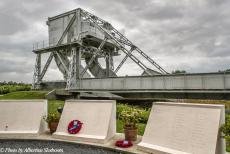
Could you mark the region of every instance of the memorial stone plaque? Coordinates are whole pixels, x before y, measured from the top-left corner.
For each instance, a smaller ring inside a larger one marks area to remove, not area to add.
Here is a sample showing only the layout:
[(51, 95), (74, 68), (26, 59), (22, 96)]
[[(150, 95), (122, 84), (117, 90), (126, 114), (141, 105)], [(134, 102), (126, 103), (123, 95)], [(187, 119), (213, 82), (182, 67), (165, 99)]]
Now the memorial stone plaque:
[(0, 103), (0, 137), (7, 138), (16, 137), (23, 136), (21, 137), (32, 136), (36, 136), (43, 132), (47, 130), (47, 125), (43, 118), (43, 116), (47, 115), (47, 100), (1, 100)]
[[(59, 124), (57, 130), (53, 135), (53, 137), (58, 138), (70, 140), (82, 141), (91, 142), (104, 143), (114, 136), (116, 132), (116, 102), (112, 100), (69, 100), (65, 102), (65, 104)], [(83, 123), (82, 126), (81, 130), (76, 134), (70, 134), (67, 130), (68, 125), (71, 120), (79, 120)]]
[(138, 146), (139, 149), (151, 152), (155, 154), (162, 154), (173, 153), (177, 154), (181, 153), (202, 154), (224, 154), (225, 152), (224, 140), (220, 138), (219, 128), (224, 122), (224, 105), (197, 104), (181, 103), (174, 103), (166, 102), (168, 103), (158, 102), (153, 105), (149, 119), (143, 137), (142, 142)]

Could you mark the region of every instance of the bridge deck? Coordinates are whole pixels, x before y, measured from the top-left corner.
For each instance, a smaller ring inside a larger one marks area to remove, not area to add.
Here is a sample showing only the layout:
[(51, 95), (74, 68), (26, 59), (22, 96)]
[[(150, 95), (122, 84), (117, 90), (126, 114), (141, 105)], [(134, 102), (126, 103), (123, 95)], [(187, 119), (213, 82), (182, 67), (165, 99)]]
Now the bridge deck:
[[(142, 76), (115, 77), (111, 78), (87, 78), (81, 79), (80, 83), (80, 87), (75, 89), (69, 90), (71, 92), (77, 92), (104, 91), (119, 94), (123, 96), (142, 97), (166, 97), (171, 98), (171, 96), (180, 98), (189, 97), (210, 98), (214, 97), (218, 97), (218, 99), (230, 99), (230, 94), (229, 96), (230, 90), (230, 72), (224, 73), (209, 73), (191, 74), (169, 75)], [(55, 83), (43, 82), (44, 85), (51, 88), (56, 85), (60, 85), (60, 83)], [(62, 82), (63, 89), (66, 83)], [(150, 95), (145, 95), (148, 93)]]
[(221, 91), (226, 90), (230, 90), (230, 73), (204, 73), (200, 74), (192, 74), (170, 75), (166, 75), (144, 76), (135, 76), (107, 78), (90, 78), (82, 79), (80, 83), (81, 83), (80, 88), (76, 89), (77, 90), (96, 90), (125, 91), (129, 90), (127, 91), (134, 90), (132, 91), (161, 90), (215, 90)]

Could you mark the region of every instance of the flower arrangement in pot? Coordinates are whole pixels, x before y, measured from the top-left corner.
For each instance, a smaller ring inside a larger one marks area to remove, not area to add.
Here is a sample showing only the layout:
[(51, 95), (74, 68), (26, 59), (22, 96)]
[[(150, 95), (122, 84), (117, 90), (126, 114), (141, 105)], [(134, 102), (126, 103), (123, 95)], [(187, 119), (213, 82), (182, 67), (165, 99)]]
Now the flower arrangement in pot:
[(132, 107), (127, 107), (125, 110), (121, 111), (120, 115), (119, 113), (119, 119), (122, 120), (123, 124), (124, 124), (123, 126), (124, 128), (125, 140), (130, 141), (136, 141), (137, 139), (138, 126), (136, 125), (139, 123), (140, 119), (140, 110), (136, 109), (138, 108)]
[(55, 132), (57, 128), (60, 118), (60, 114), (56, 113), (49, 113), (48, 115), (44, 117), (44, 119), (48, 124), (48, 128), (49, 126), (50, 132), (51, 134)]

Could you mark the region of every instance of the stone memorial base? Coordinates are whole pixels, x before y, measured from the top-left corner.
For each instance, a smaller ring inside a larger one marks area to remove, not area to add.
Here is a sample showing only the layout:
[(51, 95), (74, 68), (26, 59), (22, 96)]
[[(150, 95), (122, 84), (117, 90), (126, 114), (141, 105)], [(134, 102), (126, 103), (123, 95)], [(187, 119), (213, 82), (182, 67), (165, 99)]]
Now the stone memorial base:
[(13, 138), (23, 136), (21, 137), (30, 136), (37, 136), (41, 133), (45, 132), (47, 129), (47, 125), (43, 117), (47, 115), (47, 100), (1, 100), (0, 103), (0, 138)]
[[(59, 124), (57, 130), (53, 135), (53, 137), (62, 139), (73, 140), (88, 142), (104, 143), (106, 142), (114, 136), (116, 132), (116, 102), (112, 100), (69, 100), (65, 102), (65, 104)], [(69, 122), (73, 120), (80, 120), (83, 124), (81, 129), (79, 133), (75, 134), (69, 134), (67, 130)]]
[(138, 144), (138, 149), (148, 152), (156, 154), (225, 154), (225, 143), (223, 138), (221, 138), (221, 134), (219, 130), (220, 126), (225, 122), (225, 111), (224, 105), (198, 104), (180, 103), (158, 102), (154, 103), (148, 121), (141, 143)]

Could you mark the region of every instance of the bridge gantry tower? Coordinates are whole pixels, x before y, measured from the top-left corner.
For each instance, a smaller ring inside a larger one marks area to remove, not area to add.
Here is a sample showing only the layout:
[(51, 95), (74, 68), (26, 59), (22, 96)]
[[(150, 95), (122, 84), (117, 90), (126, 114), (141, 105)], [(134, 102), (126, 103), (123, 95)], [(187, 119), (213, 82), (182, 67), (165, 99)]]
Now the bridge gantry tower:
[[(79, 8), (50, 18), (49, 17), (47, 22), (49, 34), (49, 41), (46, 46), (44, 42), (35, 44), (34, 47), (33, 52), (37, 55), (33, 79), (33, 89), (39, 89), (43, 78), (53, 58), (54, 59), (66, 82), (66, 90), (77, 89), (81, 86), (80, 79), (93, 77), (100, 78), (116, 77), (117, 73), (126, 61), (129, 58), (136, 63), (139, 67), (143, 69), (143, 73), (140, 75), (146, 75), (167, 74), (167, 72), (150, 57), (117, 30), (108, 22), (82, 9)], [(113, 56), (120, 56), (120, 52), (124, 52), (125, 56), (116, 68), (114, 68)], [(43, 68), (41, 68), (41, 55), (44, 53), (49, 53), (49, 56)], [(134, 52), (138, 53), (152, 65), (148, 68), (144, 62), (135, 56)], [(105, 58), (106, 67), (104, 68), (99, 64), (98, 58)], [(86, 66), (84, 67), (81, 63), (81, 59), (85, 59)]]

